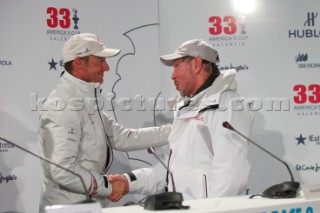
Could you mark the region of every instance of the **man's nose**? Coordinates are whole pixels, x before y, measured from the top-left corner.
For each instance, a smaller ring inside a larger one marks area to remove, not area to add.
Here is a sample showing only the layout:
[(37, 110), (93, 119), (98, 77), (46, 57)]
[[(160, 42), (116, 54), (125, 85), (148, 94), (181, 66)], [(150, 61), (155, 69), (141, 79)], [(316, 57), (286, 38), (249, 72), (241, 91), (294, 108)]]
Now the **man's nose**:
[(109, 72), (110, 68), (107, 62), (105, 61), (103, 64), (103, 70), (107, 72), (108, 70)]
[(171, 75), (171, 79), (174, 80), (175, 78), (175, 70), (173, 70)]

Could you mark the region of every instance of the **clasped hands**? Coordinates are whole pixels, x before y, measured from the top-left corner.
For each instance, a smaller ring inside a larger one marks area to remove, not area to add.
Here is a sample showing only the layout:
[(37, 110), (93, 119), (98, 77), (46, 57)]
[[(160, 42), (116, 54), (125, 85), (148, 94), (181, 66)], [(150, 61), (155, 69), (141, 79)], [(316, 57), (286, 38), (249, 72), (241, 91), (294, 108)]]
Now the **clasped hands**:
[(108, 180), (111, 185), (112, 183), (112, 193), (107, 198), (112, 201), (115, 202), (119, 201), (123, 196), (129, 192), (129, 184), (125, 176), (123, 175), (117, 174), (115, 175), (108, 175)]

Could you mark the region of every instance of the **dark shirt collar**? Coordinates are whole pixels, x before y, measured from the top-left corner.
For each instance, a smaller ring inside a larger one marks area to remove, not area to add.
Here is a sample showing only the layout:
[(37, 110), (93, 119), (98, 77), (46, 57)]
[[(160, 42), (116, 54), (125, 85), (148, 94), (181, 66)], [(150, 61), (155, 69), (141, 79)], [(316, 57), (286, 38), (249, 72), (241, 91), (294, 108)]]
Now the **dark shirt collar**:
[(203, 84), (195, 93), (193, 96), (197, 95), (198, 94), (202, 91), (206, 89), (211, 86), (217, 77), (218, 76), (210, 75), (209, 77)]

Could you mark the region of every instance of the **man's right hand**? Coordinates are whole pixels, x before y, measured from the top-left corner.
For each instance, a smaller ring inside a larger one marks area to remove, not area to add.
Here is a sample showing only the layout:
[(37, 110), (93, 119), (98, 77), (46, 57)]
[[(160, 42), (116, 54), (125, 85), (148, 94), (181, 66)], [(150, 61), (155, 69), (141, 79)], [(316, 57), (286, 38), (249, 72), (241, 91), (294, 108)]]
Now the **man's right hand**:
[(107, 198), (114, 202), (116, 202), (120, 200), (123, 196), (129, 192), (129, 184), (125, 176), (123, 175), (118, 174), (114, 175), (109, 175), (108, 178), (109, 183), (113, 184), (112, 185), (112, 193)]

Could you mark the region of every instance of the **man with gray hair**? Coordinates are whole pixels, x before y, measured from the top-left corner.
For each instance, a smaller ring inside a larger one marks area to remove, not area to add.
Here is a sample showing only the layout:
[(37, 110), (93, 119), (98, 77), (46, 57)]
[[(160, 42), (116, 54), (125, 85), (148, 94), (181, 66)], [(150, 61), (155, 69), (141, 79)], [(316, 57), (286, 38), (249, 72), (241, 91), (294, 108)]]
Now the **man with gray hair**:
[[(250, 168), (250, 164), (248, 160), (248, 141), (240, 137), (235, 133), (223, 127), (222, 123), (227, 121), (245, 135), (250, 135), (253, 118), (252, 113), (246, 108), (238, 110), (232, 108), (232, 103), (244, 100), (236, 91), (235, 70), (228, 70), (220, 73), (217, 64), (219, 60), (218, 52), (205, 41), (198, 39), (194, 39), (185, 42), (172, 54), (161, 56), (161, 61), (164, 65), (173, 67), (171, 78), (180, 95), (168, 105), (175, 109), (173, 125), (169, 138), (169, 145), (162, 147), (157, 154), (165, 161), (173, 175), (177, 192), (181, 192), (185, 200), (213, 197), (234, 196), (244, 194), (246, 189)], [(172, 182), (166, 170), (162, 165), (158, 164), (153, 167), (135, 170), (123, 175), (129, 180), (129, 193), (152, 194), (162, 192), (166, 190), (173, 191)], [(122, 175), (110, 177), (111, 181)]]

